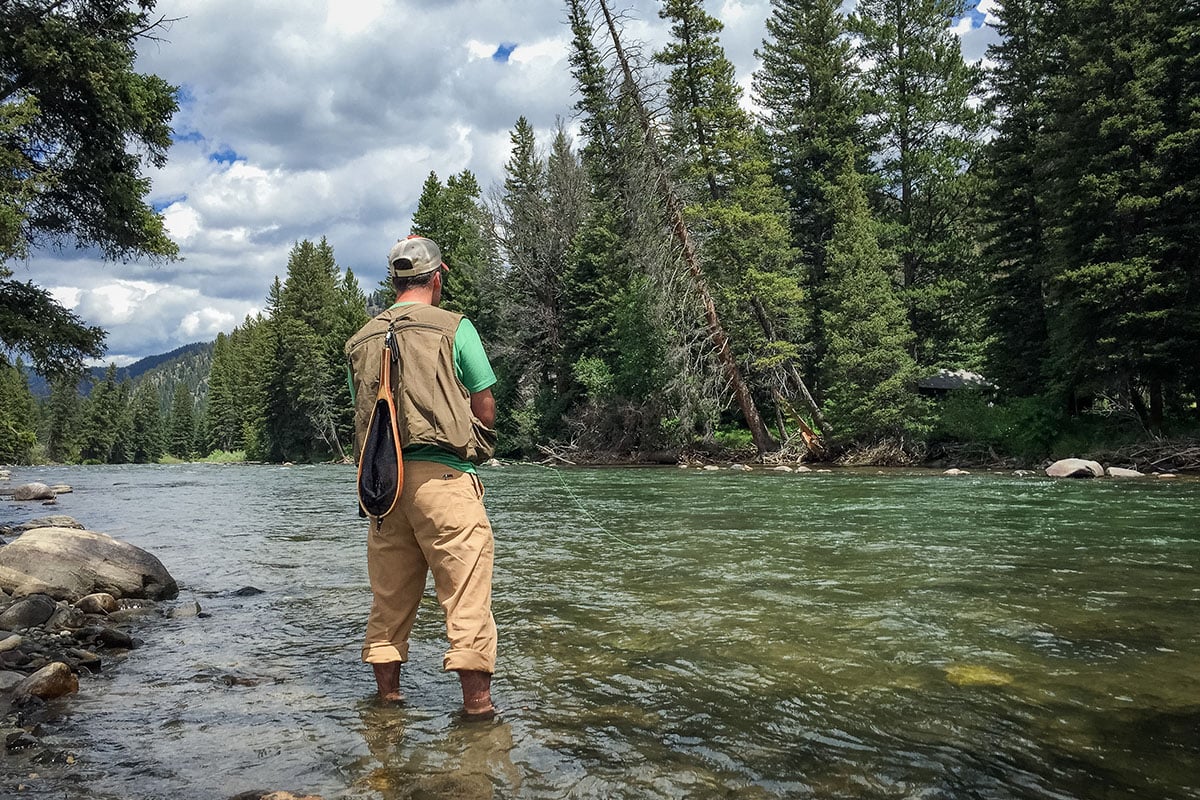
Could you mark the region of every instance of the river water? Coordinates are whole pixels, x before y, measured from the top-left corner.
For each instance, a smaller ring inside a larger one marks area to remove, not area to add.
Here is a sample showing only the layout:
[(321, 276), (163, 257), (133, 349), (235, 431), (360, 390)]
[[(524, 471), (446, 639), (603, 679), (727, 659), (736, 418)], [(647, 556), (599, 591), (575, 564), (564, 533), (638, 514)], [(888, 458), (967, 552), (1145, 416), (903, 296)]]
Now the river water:
[[(802, 474), (683, 471), (671, 468), (554, 470), (530, 465), (483, 470), (497, 543), (494, 610), (502, 638), (494, 694), (503, 714), (491, 723), (462, 723), (455, 676), (439, 671), (444, 644), (440, 610), (428, 592), (402, 679), (406, 707), (378, 708), (369, 671), (357, 659), (369, 597), (365, 568), (365, 524), (354, 512), (352, 467), (184, 466), (21, 468), (12, 480), (72, 484), (55, 510), (156, 554), (181, 584), (180, 602), (199, 602), (202, 618), (142, 621), (135, 631), (147, 644), (98, 677), (84, 676), (79, 695), (57, 702), (42, 739), (73, 763), (41, 769), (14, 756), (0, 757), (0, 796), (78, 798), (224, 798), (257, 788), (349, 798), (1200, 798), (1200, 481), (1055, 481), (1035, 476), (845, 472)], [(20, 521), (46, 510), (0, 503), (0, 517)], [(246, 585), (264, 590), (254, 597), (233, 594)]]

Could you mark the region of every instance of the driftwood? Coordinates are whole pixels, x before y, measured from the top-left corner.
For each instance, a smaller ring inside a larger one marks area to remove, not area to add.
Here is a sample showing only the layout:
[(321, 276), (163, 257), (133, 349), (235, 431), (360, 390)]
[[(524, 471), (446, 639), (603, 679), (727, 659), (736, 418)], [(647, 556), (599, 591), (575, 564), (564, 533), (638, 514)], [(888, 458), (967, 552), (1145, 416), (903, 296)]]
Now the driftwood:
[(560, 463), (572, 466), (577, 466), (576, 462), (566, 457), (562, 452), (567, 449), (560, 446), (556, 447), (552, 447), (548, 445), (538, 444), (536, 448), (547, 457), (541, 463), (547, 465), (554, 463)]
[(1112, 452), (1099, 455), (1097, 459), (1111, 465), (1122, 466), (1128, 464), (1141, 471), (1155, 473), (1190, 471), (1200, 471), (1200, 442), (1193, 440), (1157, 440), (1152, 442), (1144, 442), (1124, 447)]

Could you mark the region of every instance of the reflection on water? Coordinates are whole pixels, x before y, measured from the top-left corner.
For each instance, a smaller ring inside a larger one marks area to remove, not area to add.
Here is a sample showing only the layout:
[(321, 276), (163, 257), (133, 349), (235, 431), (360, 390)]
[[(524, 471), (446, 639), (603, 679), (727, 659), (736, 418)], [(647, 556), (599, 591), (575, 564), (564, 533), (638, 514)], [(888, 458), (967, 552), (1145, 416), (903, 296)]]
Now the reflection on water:
[[(552, 470), (521, 466), (486, 471), (487, 501), (497, 535), (496, 616), (501, 631), (497, 722), (459, 722), (457, 681), (441, 671), (442, 613), (428, 597), (401, 682), (409, 702), (396, 709), (373, 703), (371, 674), (357, 659), (367, 607), (364, 524), (355, 515), (350, 467), (195, 466), (29, 469), (29, 479), (73, 484), (57, 510), (155, 553), (209, 616), (156, 622), (138, 631), (148, 645), (102, 677), (85, 678), (80, 696), (62, 705), (46, 740), (76, 760), (33, 781), (13, 768), (0, 782), (2, 796), (23, 782), (23, 796), (116, 799), (287, 789), (337, 798), (1200, 798), (1200, 495), (1197, 482), (1066, 482), (1031, 477), (700, 472), (665, 469)], [(38, 515), (0, 506), (0, 515)], [(239, 597), (245, 585), (265, 592)]]

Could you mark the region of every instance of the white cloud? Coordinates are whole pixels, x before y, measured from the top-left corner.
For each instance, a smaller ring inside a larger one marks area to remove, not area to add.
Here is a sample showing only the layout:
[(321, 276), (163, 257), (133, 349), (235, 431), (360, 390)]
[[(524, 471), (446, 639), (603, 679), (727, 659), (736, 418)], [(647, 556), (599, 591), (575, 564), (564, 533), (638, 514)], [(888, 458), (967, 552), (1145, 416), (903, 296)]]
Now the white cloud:
[[(161, 353), (231, 328), (261, 307), (273, 277), (285, 274), (288, 251), (298, 239), (328, 237), (341, 267), (350, 267), (368, 290), (382, 277), (384, 254), (397, 237), (407, 233), (424, 180), (432, 171), (444, 178), (470, 168), (485, 191), (501, 182), (515, 119), (524, 115), (547, 143), (559, 118), (573, 126), (576, 99), (569, 61), (570, 34), (561, 0), (493, 0), (487, 3), (414, 0), (159, 0), (155, 11), (175, 21), (159, 42), (144, 42), (138, 66), (182, 87), (181, 106), (173, 121), (178, 140), (164, 169), (153, 170), (151, 198), (181, 250), (179, 262), (102, 265), (92, 252), (42, 253), (29, 260), (29, 275), (90, 324), (108, 328), (109, 360)], [(721, 40), (746, 90), (770, 10), (770, 0), (713, 0), (707, 7), (726, 24)], [(647, 57), (667, 39), (657, 0), (631, 0), (623, 5), (625, 41)], [(963, 32), (964, 50), (981, 57), (990, 29)], [(501, 44), (516, 44), (505, 64), (491, 58)], [(981, 10), (991, 15), (996, 0), (983, 0)]]

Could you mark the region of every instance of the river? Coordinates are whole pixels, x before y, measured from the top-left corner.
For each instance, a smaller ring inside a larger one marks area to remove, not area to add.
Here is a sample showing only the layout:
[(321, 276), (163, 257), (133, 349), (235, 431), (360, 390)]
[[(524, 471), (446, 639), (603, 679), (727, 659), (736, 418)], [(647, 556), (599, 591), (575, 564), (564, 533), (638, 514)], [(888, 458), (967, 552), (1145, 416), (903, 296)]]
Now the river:
[[(252, 789), (282, 789), (334, 798), (1140, 798), (1200, 798), (1200, 481), (1071, 481), (1005, 474), (959, 476), (872, 470), (798, 474), (642, 468), (574, 469), (514, 466), (482, 470), (497, 543), (494, 611), (502, 638), (494, 694), (502, 713), (494, 723), (464, 723), (457, 718), (457, 682), (439, 670), (444, 643), (440, 610), (428, 592), (402, 679), (407, 706), (383, 709), (372, 702), (373, 681), (357, 655), (370, 596), (365, 571), (365, 523), (354, 514), (352, 467), (179, 465), (16, 469), (12, 482), (71, 483), (55, 511), (155, 553), (181, 584), (180, 602), (199, 602), (203, 617), (138, 623), (145, 645), (99, 676), (83, 676), (79, 695), (56, 702), (42, 741), (71, 761), (41, 770), (16, 756), (0, 757), (0, 795), (39, 798), (224, 798)], [(0, 520), (22, 521), (48, 509), (2, 503)], [(264, 593), (237, 596), (248, 585)]]

